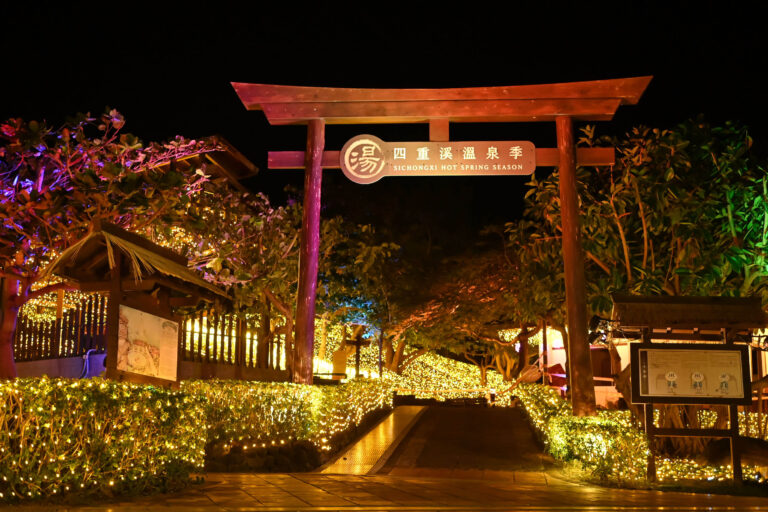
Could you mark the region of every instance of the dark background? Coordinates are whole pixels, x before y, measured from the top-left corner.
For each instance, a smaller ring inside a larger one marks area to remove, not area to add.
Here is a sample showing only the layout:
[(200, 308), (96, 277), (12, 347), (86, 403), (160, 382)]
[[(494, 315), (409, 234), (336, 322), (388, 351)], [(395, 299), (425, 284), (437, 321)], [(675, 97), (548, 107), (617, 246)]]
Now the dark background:
[[(98, 4), (66, 3), (4, 4), (0, 12), (2, 71), (0, 78), (0, 118), (44, 119), (55, 126), (77, 111), (101, 112), (107, 105), (125, 114), (128, 130), (147, 140), (222, 134), (262, 169), (248, 185), (282, 203), (286, 184), (301, 188), (302, 171), (267, 171), (266, 151), (304, 149), (304, 127), (270, 127), (260, 112), (246, 112), (230, 85), (230, 81), (298, 85), (393, 88), (487, 86), (573, 81), (655, 75), (639, 105), (620, 108), (614, 122), (599, 124), (598, 133), (619, 135), (636, 124), (667, 128), (701, 113), (713, 124), (734, 119), (750, 126), (758, 155), (768, 155), (768, 103), (766, 15), (758, 2), (633, 2), (464, 2), (457, 8), (446, 3), (344, 2), (306, 6), (291, 2), (249, 2), (246, 7), (226, 2), (151, 4), (123, 3)], [(512, 220), (520, 215), (526, 178), (389, 178), (365, 187), (348, 182), (338, 170), (330, 170), (324, 177), (324, 215), (343, 213), (357, 221), (406, 228), (422, 227), (449, 249), (470, 246), (482, 226)], [(531, 140), (538, 146), (556, 146), (554, 123), (503, 125), (452, 125), (451, 138)], [(373, 133), (385, 140), (426, 140), (427, 125), (328, 127), (326, 149), (338, 150), (355, 133)]]

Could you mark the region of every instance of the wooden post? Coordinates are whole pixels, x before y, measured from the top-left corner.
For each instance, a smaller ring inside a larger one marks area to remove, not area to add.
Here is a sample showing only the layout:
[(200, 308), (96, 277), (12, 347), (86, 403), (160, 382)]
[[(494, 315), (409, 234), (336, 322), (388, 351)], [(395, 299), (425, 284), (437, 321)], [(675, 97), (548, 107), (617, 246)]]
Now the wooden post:
[(738, 486), (743, 484), (743, 475), (740, 449), (738, 441), (740, 435), (739, 430), (738, 409), (738, 405), (734, 404), (729, 405), (730, 440), (731, 462), (732, 467), (734, 484)]
[(307, 144), (305, 167), (304, 199), (299, 271), (298, 298), (295, 329), (293, 381), (297, 383), (311, 384), (313, 371), (314, 320), (320, 237), (319, 231), (320, 223), (320, 207), (322, 175), (321, 163), (324, 146), (324, 122), (321, 118), (308, 121)]
[(379, 336), (378, 341), (378, 369), (379, 379), (383, 378), (383, 362), (382, 358), (383, 338), (383, 329), (382, 329)]
[(587, 319), (586, 287), (583, 258), (581, 247), (578, 196), (576, 184), (576, 158), (572, 119), (568, 116), (561, 116), (556, 119), (557, 136), (560, 161), (559, 166), (561, 212), (562, 226), (562, 251), (564, 263), (567, 315), (570, 355), (568, 372), (570, 376), (573, 411), (576, 416), (596, 415), (596, 408), (593, 376), (588, 338)]
[[(731, 459), (731, 463), (734, 485), (739, 486), (743, 484), (743, 475), (740, 450), (738, 441), (740, 434), (739, 430), (738, 405), (732, 404), (728, 406), (729, 414), (730, 445)], [(723, 331), (725, 344), (730, 345), (734, 344), (734, 329), (726, 329)], [(751, 393), (751, 390), (745, 390), (745, 393)]]
[(549, 382), (547, 380), (548, 356), (548, 340), (547, 335), (548, 319), (545, 317), (543, 321), (542, 340), (542, 351), (541, 364), (540, 366), (542, 374), (542, 383), (548, 386)]
[(655, 483), (657, 479), (654, 448), (655, 450), (655, 436), (654, 432), (655, 428), (653, 415), (654, 407), (652, 403), (646, 403), (644, 409), (644, 423), (647, 439), (649, 451), (647, 461), (647, 466), (648, 480)]
[(359, 338), (355, 340), (356, 349), (355, 358), (355, 378), (359, 378), (360, 376), (360, 360), (361, 342)]
[(114, 266), (111, 270), (111, 278), (109, 296), (107, 307), (106, 353), (105, 363), (106, 369), (105, 376), (110, 379), (115, 379), (117, 375), (117, 360), (119, 329), (120, 324), (119, 319), (119, 307), (122, 300), (121, 276), (122, 258), (122, 252), (117, 248), (114, 252)]

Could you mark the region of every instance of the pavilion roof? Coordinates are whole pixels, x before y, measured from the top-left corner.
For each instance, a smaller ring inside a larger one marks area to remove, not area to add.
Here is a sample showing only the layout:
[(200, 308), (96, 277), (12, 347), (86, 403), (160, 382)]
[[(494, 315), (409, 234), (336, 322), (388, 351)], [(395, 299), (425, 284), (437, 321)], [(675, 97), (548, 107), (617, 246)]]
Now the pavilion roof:
[[(200, 167), (205, 163), (208, 170), (221, 177), (226, 178), (231, 185), (242, 192), (248, 192), (248, 189), (240, 183), (245, 179), (255, 176), (258, 172), (258, 167), (223, 137), (218, 134), (207, 138), (214, 145), (220, 149), (213, 151), (206, 151), (188, 155), (172, 160), (174, 165), (187, 169), (191, 167)], [(160, 167), (167, 167), (171, 165), (171, 161), (161, 163)]]
[(137, 234), (122, 229), (112, 224), (96, 222), (88, 235), (66, 250), (45, 269), (46, 276), (56, 275), (76, 284), (83, 291), (107, 291), (110, 286), (110, 271), (115, 265), (114, 251), (121, 251), (127, 264), (122, 268), (124, 288), (149, 291), (160, 285), (182, 295), (197, 297), (210, 301), (219, 300), (229, 300), (229, 296), (224, 291), (203, 279), (188, 268), (186, 258), (168, 249), (153, 243)]
[(631, 296), (618, 294), (613, 296), (613, 305), (612, 319), (621, 328), (646, 328), (667, 330), (694, 329), (700, 331), (718, 331), (723, 328), (748, 329), (758, 329), (768, 325), (768, 318), (762, 308), (760, 299), (753, 297), (738, 297), (650, 296)]

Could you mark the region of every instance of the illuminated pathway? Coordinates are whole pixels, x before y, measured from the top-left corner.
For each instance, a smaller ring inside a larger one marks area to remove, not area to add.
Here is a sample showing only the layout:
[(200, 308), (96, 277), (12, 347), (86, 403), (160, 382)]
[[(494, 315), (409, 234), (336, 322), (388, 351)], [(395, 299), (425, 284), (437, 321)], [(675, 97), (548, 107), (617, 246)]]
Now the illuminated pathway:
[(332, 474), (349, 474), (362, 475), (370, 473), (375, 473), (379, 462), (385, 459), (420, 416), (426, 408), (422, 406), (399, 406), (388, 416), (356, 443), (351, 446), (330, 464), (321, 469), (321, 473)]

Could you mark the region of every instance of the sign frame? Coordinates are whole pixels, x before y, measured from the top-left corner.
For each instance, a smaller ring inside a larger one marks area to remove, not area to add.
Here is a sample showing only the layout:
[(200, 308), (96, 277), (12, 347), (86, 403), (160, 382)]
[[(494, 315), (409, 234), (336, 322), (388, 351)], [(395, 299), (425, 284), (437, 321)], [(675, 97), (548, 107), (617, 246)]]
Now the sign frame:
[[(106, 370), (105, 377), (119, 381), (153, 385), (178, 389), (180, 383), (183, 340), (183, 318), (164, 311), (163, 308), (153, 308), (141, 300), (137, 300), (133, 297), (124, 297), (117, 306), (118, 318), (114, 328), (110, 322), (107, 327), (115, 330), (114, 344), (112, 349), (116, 355), (113, 363), (107, 364), (105, 359)], [(119, 345), (119, 306), (127, 307), (175, 323), (178, 327), (176, 370), (176, 379), (172, 380), (117, 369), (117, 352)]]
[[(751, 405), (752, 403), (748, 348), (746, 345), (723, 344), (663, 343), (631, 343), (630, 348), (630, 356), (632, 399), (632, 403), (639, 404), (665, 404), (688, 405)], [(640, 395), (641, 374), (640, 355), (641, 350), (659, 351), (680, 350), (688, 351), (733, 352), (739, 353), (741, 358), (741, 375), (736, 379), (740, 379), (745, 396), (735, 398), (689, 395), (670, 396), (666, 395)]]

